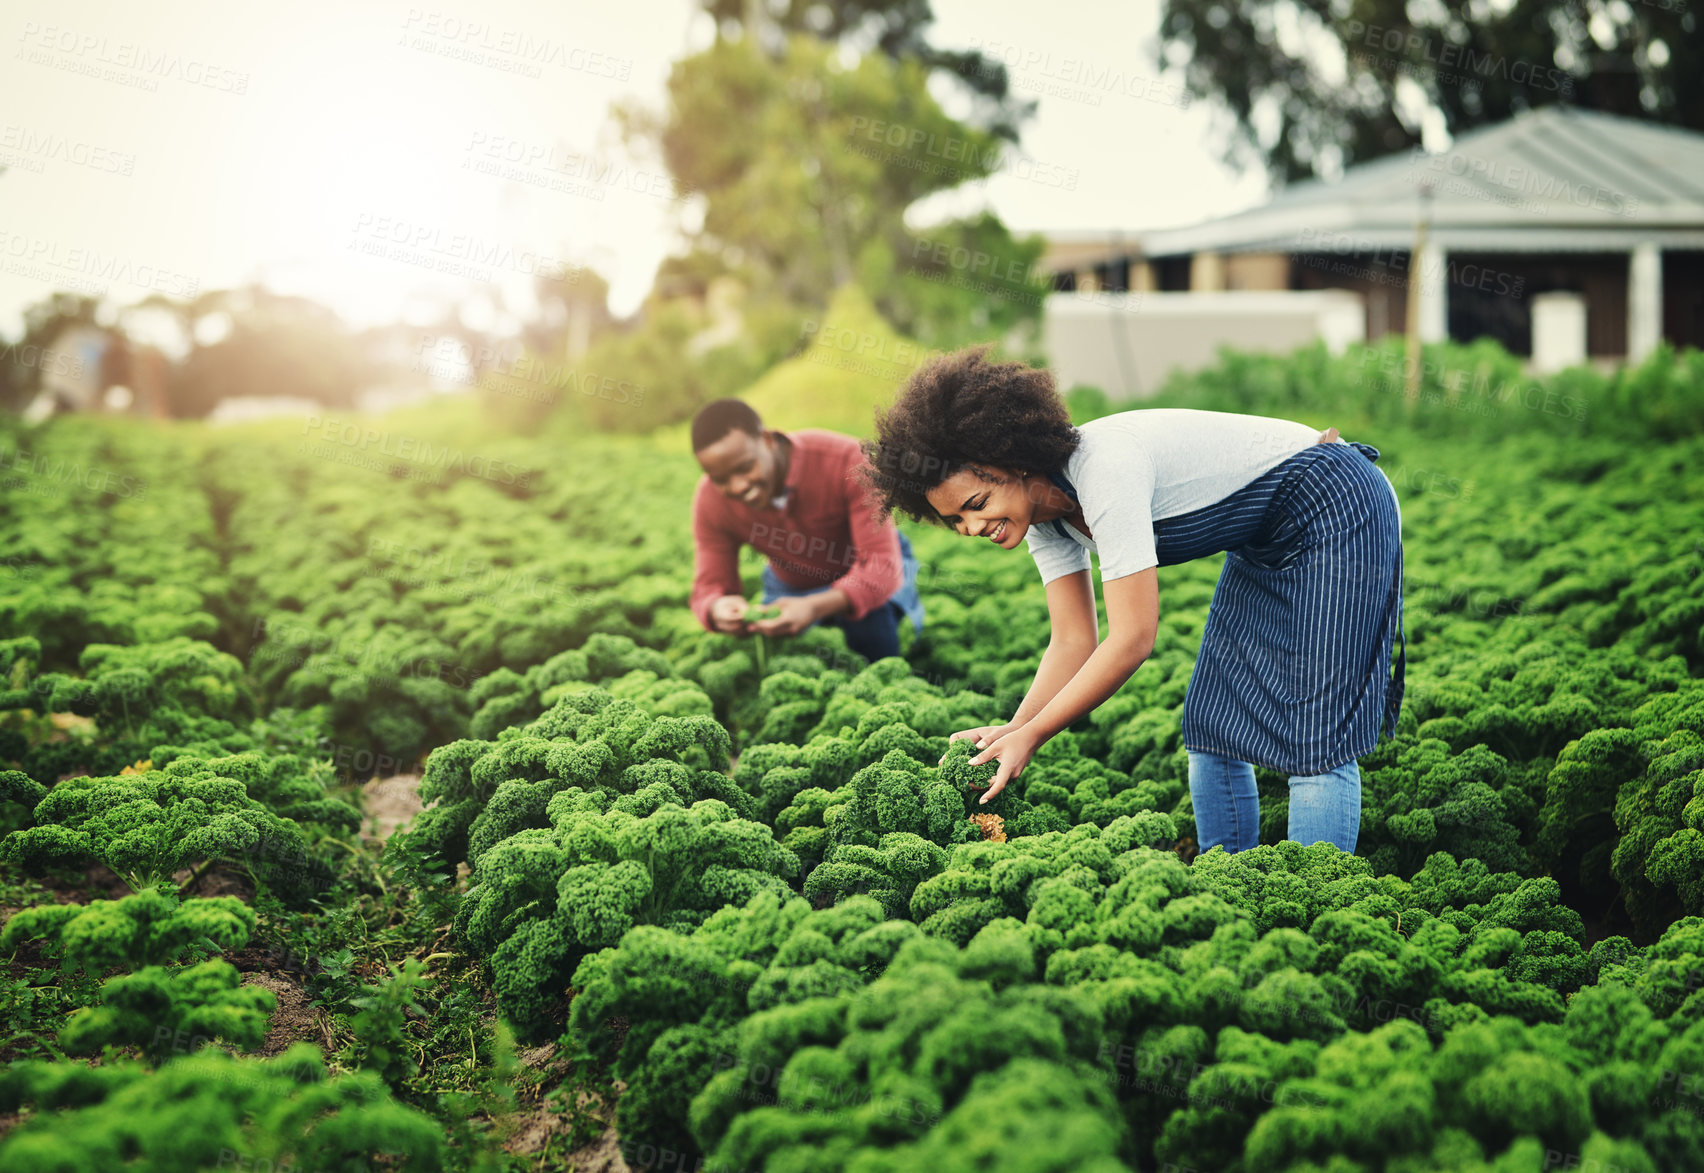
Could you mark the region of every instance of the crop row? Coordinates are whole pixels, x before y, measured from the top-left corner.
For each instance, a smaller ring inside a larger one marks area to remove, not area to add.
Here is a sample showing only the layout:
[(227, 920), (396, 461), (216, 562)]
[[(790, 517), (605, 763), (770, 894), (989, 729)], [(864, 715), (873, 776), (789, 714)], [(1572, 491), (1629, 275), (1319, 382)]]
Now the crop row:
[[(264, 1010), (217, 962), (256, 929), (233, 908), (160, 894), (219, 860), (242, 865), (270, 907), (306, 911), (346, 894), (340, 839), (361, 819), (338, 780), (340, 763), (422, 761), (428, 810), (386, 851), (384, 875), (424, 890), (460, 866), (448, 937), (524, 1040), (558, 1040), (581, 1065), (623, 1081), (616, 1122), (629, 1165), (662, 1168), (1284, 1169), (1683, 1168), (1704, 1165), (1704, 669), (1699, 439), (1643, 446), (1515, 434), (1492, 446), (1392, 430), (1381, 461), (1402, 495), (1407, 562), (1408, 699), (1397, 733), (1364, 760), (1361, 854), (1284, 843), (1283, 779), (1262, 772), (1262, 848), (1197, 856), (1177, 722), (1217, 569), (1214, 561), (1164, 570), (1155, 655), (1111, 702), (1055, 739), (993, 803), (946, 734), (1011, 712), (1047, 636), (1034, 566), (933, 532), (917, 533), (929, 627), (901, 659), (866, 665), (820, 630), (770, 649), (701, 632), (686, 613), (690, 458), (647, 441), (514, 440), (427, 415), (395, 426), (532, 472), (512, 482), (333, 461), (283, 428), (133, 434), (70, 420), (31, 437), (32, 469), (101, 468), (113, 476), (49, 476), (1, 496), (0, 680), (0, 858), (37, 873), (103, 863), (139, 893), (78, 930), (67, 913), (15, 917), (6, 944), (35, 941), (80, 981), (61, 1047), (134, 1046), (139, 1062), (90, 1070), (39, 1054), (0, 1077), (0, 1111), (33, 1111), (0, 1155), (47, 1169), (76, 1135), (108, 1135), (188, 1086), (235, 1079), (216, 1051), (173, 1057), (185, 1037), (251, 1045)], [(349, 1148), (409, 1153), (419, 1168), (468, 1166), (470, 1150), (443, 1147), (444, 1108), (407, 1101), (408, 976), (367, 997), (363, 1075), (333, 1078), (301, 1052), (249, 1073), (246, 1108), (207, 1126), (201, 1162), (311, 1158), (281, 1106), (310, 1084)], [(171, 1167), (166, 1128), (128, 1142)]]

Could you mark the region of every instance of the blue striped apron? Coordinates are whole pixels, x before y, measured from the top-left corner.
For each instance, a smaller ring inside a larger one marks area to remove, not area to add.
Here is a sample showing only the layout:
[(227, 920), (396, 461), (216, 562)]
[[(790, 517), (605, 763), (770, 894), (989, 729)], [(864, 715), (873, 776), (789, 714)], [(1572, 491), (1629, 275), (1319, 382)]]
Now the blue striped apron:
[[(1226, 553), (1184, 705), (1182, 736), (1187, 749), (1217, 753), (1296, 776), (1323, 773), (1373, 750), (1382, 731), (1394, 733), (1404, 689), (1405, 637), (1402, 628), (1403, 563), (1395, 490), (1373, 464), (1380, 453), (1368, 444), (1314, 444), (1213, 505), (1153, 523), (1159, 566), (1173, 565), (1221, 552)], [(1078, 495), (1062, 473), (1051, 479), (1075, 501)], [(1062, 520), (1051, 523), (1068, 538)], [(1393, 645), (1401, 644), (1392, 670)]]

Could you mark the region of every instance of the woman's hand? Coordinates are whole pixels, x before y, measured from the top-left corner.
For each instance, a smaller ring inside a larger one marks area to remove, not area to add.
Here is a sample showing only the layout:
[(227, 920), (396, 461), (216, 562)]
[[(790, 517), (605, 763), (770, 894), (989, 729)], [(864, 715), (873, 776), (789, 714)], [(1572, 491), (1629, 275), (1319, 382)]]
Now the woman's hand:
[[(988, 744), (1018, 727), (1014, 722), (1005, 724), (986, 726), (955, 732), (948, 737), (949, 742), (962, 739), (972, 739), (974, 749), (979, 751), (985, 748)], [(943, 754), (938, 765), (944, 764), (946, 758)]]
[(1009, 780), (1018, 776), (1044, 740), (1035, 733), (1031, 724), (1011, 729), (993, 740), (977, 755), (969, 759), (969, 764), (979, 765), (995, 759), (999, 762), (999, 768), (988, 788), (979, 799), (979, 804), (986, 804), (1002, 791)]

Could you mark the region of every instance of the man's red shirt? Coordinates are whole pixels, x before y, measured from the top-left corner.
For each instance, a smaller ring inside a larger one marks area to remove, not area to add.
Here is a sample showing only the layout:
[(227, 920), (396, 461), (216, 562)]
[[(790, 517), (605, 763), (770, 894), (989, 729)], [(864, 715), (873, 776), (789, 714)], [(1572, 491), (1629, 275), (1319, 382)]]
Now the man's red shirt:
[(716, 598), (743, 593), (738, 568), (738, 548), (749, 544), (767, 557), (778, 578), (792, 586), (820, 590), (839, 588), (851, 602), (847, 619), (858, 620), (888, 600), (903, 583), (897, 528), (853, 473), (865, 460), (856, 438), (816, 428), (784, 433), (792, 443), (784, 510), (751, 506), (723, 495), (704, 475), (693, 497), (692, 517), (695, 546), (695, 571), (690, 608), (707, 630), (713, 630), (708, 613)]

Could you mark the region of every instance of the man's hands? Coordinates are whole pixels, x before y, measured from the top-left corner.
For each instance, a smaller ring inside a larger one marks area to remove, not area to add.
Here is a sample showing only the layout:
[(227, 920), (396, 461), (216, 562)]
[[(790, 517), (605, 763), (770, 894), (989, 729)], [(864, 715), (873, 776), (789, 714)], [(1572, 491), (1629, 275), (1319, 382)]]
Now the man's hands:
[(773, 618), (746, 624), (750, 631), (767, 636), (790, 636), (798, 633), (820, 618), (817, 607), (809, 596), (797, 597), (781, 597), (769, 606), (771, 610), (779, 610), (780, 614)]
[[(726, 595), (714, 601), (708, 616), (717, 631), (734, 635), (761, 634), (767, 636), (788, 636), (796, 634), (823, 617), (813, 596), (780, 598), (764, 609), (754, 608), (749, 601), (738, 595)], [(773, 612), (779, 612), (771, 617), (753, 621), (748, 617)]]
[(725, 595), (715, 600), (710, 608), (709, 615), (712, 624), (718, 631), (729, 634), (744, 634), (747, 627), (745, 617), (750, 607), (749, 602), (740, 595)]
[(1008, 781), (1020, 774), (1043, 741), (1030, 727), (1008, 724), (999, 726), (986, 726), (954, 733), (948, 740), (969, 739), (982, 751), (969, 759), (969, 764), (979, 765), (996, 759), (1000, 767), (987, 789), (979, 799), (979, 805), (988, 803), (1004, 789)]

